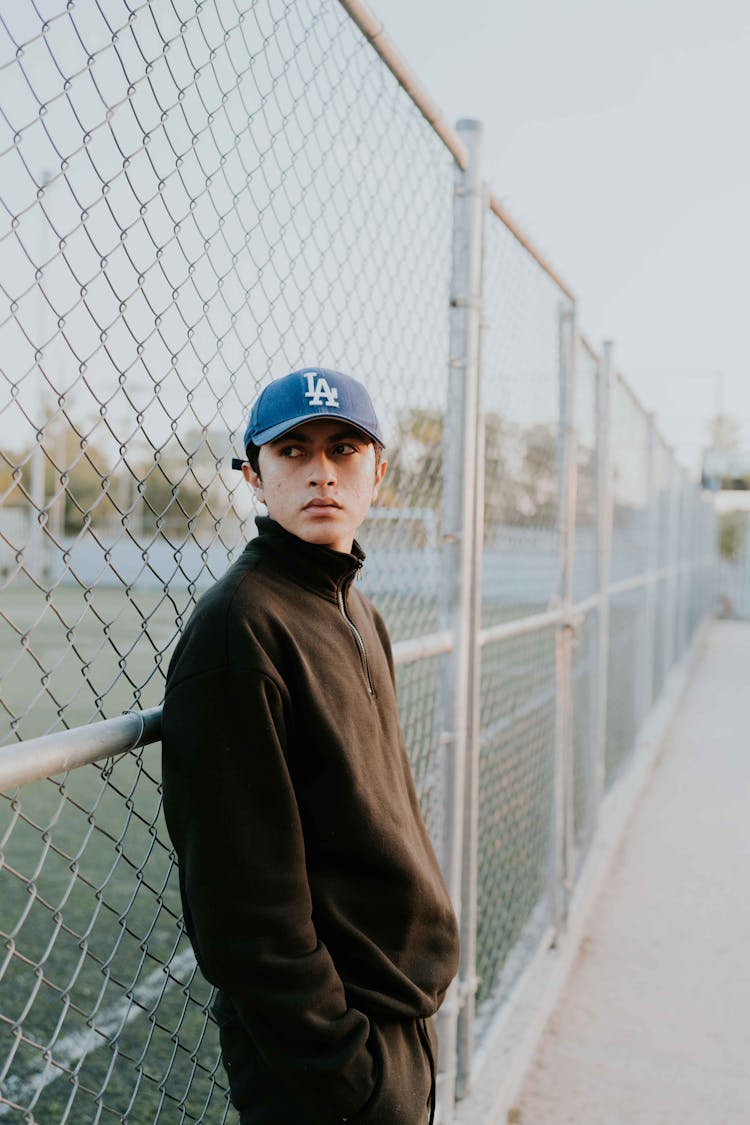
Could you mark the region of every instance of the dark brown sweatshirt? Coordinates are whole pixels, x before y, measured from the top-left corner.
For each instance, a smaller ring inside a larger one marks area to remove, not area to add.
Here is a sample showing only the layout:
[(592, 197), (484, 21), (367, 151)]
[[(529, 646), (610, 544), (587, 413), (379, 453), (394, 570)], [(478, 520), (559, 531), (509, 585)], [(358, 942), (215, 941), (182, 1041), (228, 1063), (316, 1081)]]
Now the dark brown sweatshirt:
[(368, 1042), (370, 1019), (421, 1019), (435, 1013), (457, 968), (458, 944), (455, 916), (419, 808), (398, 718), (392, 657), (385, 624), (370, 603), (351, 583), (364, 557), (356, 544), (349, 555), (304, 542), (267, 518), (258, 518), (259, 536), (197, 605), (170, 663), (163, 717), (164, 816), (178, 856), (185, 924), (203, 974), (220, 989), (218, 1019), (235, 1014), (268, 1068), (342, 1121), (354, 1116), (371, 1095), (376, 1080)]

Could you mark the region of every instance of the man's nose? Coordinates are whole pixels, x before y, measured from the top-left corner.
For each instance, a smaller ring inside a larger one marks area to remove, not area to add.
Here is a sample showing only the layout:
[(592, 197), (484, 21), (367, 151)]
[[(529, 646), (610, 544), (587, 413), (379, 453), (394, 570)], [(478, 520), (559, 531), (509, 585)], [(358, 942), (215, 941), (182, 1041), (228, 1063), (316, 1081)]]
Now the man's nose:
[(336, 480), (335, 464), (324, 451), (314, 454), (310, 457), (308, 479), (310, 484), (314, 485), (327, 484), (334, 484)]

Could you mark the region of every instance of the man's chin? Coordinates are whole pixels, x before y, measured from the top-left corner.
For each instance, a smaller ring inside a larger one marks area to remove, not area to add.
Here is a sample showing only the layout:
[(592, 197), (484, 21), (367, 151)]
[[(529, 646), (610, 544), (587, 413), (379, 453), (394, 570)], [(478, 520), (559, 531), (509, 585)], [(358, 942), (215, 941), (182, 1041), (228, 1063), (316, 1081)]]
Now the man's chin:
[(316, 517), (310, 520), (306, 520), (298, 526), (286, 528), (300, 539), (310, 544), (329, 548), (333, 550), (345, 553), (351, 553), (354, 536), (353, 532), (347, 530), (343, 531), (335, 526), (335, 518)]

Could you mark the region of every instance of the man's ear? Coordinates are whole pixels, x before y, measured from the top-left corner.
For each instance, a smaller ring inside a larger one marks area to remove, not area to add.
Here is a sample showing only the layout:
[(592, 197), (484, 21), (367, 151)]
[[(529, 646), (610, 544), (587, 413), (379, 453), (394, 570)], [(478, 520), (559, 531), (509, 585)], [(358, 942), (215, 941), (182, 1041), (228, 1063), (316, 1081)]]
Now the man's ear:
[(386, 460), (381, 459), (376, 468), (374, 486), (373, 485), (372, 503), (376, 500), (379, 492), (380, 486), (385, 475), (388, 463)]
[(256, 497), (261, 503), (265, 503), (262, 478), (252, 467), (249, 462), (244, 462), (242, 468), (242, 474), (247, 483), (253, 488)]

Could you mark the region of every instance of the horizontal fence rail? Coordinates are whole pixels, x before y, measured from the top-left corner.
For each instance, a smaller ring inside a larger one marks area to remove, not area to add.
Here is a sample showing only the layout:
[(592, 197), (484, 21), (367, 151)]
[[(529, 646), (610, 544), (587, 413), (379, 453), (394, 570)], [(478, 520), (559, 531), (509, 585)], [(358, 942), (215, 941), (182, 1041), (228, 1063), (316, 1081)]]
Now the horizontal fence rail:
[(368, 384), (387, 435), (388, 474), (360, 535), (367, 552), (362, 587), (384, 615), (392, 636), (402, 721), (423, 813), (456, 903), (462, 934), (461, 970), (440, 1012), (439, 1120), (448, 1125), (475, 1079), (492, 1026), (502, 1019), (524, 972), (563, 926), (606, 793), (629, 766), (639, 731), (716, 599), (716, 517), (614, 365), (612, 345), (596, 349), (580, 335), (574, 295), (483, 183), (479, 123), (447, 125), (377, 18), (358, 0), (260, 0), (249, 7), (211, 0), (195, 4), (88, 0), (43, 6), (24, 0), (0, 12), (0, 359), (6, 394), (0, 398), (0, 634), (3, 650), (0, 702), (8, 723), (0, 753), (0, 982), (0, 1119), (53, 1124), (86, 1120), (234, 1122), (211, 1009), (213, 989), (199, 974), (182, 920), (176, 864), (161, 811), (160, 720), (165, 669), (195, 603), (255, 534), (252, 493), (231, 469), (250, 404), (269, 379), (310, 361), (352, 372)]

